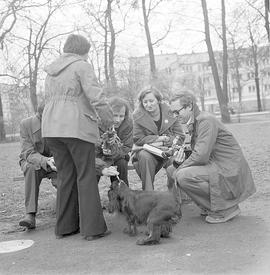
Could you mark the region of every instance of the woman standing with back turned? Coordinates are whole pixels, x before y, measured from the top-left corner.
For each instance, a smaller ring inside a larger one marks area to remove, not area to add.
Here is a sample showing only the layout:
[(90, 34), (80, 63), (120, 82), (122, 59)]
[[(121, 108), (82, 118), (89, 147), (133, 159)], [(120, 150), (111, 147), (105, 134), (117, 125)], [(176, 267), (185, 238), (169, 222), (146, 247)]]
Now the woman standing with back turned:
[(58, 174), (57, 191), (56, 220), (55, 235), (59, 238), (76, 233), (80, 230), (85, 239), (90, 240), (101, 238), (108, 234), (107, 227), (103, 216), (98, 187), (96, 179), (95, 162), (95, 145), (99, 135), (97, 122), (98, 118), (96, 111), (102, 108), (100, 115), (103, 120), (109, 124), (113, 122), (112, 112), (103, 99), (103, 108), (101, 102), (102, 93), (95, 76), (91, 65), (87, 61), (90, 44), (83, 36), (71, 34), (66, 41), (63, 50), (64, 54), (45, 69), (47, 73), (45, 84), (45, 90), (47, 101), (43, 114), (42, 127), (42, 134), (45, 138), (53, 154), (57, 169)]

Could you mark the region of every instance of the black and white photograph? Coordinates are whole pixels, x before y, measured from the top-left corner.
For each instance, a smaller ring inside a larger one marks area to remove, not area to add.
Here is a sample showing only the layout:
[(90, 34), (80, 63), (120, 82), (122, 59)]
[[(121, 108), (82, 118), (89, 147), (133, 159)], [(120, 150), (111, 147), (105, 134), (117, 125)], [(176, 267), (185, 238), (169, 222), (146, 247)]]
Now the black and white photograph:
[(80, 274), (103, 275), (151, 274), (164, 275), (270, 275), (270, 21), (270, 0), (0, 0), (0, 275), (75, 275)]

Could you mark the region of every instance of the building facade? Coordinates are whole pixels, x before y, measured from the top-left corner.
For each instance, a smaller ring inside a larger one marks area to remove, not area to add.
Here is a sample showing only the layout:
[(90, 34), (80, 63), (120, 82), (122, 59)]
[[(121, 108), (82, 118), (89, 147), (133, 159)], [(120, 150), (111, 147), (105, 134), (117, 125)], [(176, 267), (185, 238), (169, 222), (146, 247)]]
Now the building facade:
[[(161, 54), (155, 56), (158, 79), (166, 86), (166, 93), (171, 94), (178, 90), (185, 89), (191, 90), (196, 94), (199, 99), (200, 103), (204, 105), (204, 109), (211, 112), (219, 112), (219, 107), (212, 73), (207, 51), (202, 53), (195, 53), (180, 55), (175, 53), (169, 54)], [(255, 68), (251, 49), (242, 49), (237, 51), (237, 58), (234, 52), (229, 51), (228, 64), (228, 92), (229, 106), (236, 111), (247, 112), (257, 111), (257, 97), (255, 81)], [(262, 110), (270, 110), (270, 63), (269, 46), (259, 48), (257, 52), (257, 56), (259, 72), (259, 85)], [(139, 57), (134, 57), (130, 58), (129, 68), (131, 77), (143, 84), (147, 84), (150, 78), (149, 55)], [(222, 52), (215, 52), (215, 57), (219, 73), (220, 80), (222, 85)], [(237, 77), (239, 78), (240, 90), (240, 94), (237, 84)], [(236, 74), (236, 60), (238, 65), (238, 74)], [(239, 93), (241, 98), (239, 100)]]

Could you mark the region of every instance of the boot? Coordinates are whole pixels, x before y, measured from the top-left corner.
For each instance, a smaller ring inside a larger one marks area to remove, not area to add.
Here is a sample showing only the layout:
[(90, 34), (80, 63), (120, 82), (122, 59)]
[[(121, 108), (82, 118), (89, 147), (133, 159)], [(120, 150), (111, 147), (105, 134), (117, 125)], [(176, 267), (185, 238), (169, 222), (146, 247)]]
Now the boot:
[(26, 214), (24, 218), (21, 221), (20, 219), (19, 225), (27, 228), (28, 229), (34, 229), (36, 226), (35, 213), (28, 213), (30, 214)]

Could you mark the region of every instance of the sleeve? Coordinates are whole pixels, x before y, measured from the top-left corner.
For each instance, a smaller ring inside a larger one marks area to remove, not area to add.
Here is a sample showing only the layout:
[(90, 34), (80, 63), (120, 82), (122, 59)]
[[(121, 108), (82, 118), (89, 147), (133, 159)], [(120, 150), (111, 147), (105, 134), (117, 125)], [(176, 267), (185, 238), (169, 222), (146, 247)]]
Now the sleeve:
[(207, 120), (203, 120), (199, 123), (198, 128), (198, 134), (196, 143), (192, 152), (188, 159), (187, 158), (179, 168), (182, 168), (191, 166), (195, 166), (204, 165), (208, 163), (210, 158), (211, 153), (216, 142), (218, 130), (217, 124), (213, 122), (215, 121)]
[(107, 102), (107, 100), (105, 94), (102, 89), (99, 85), (93, 69), (91, 65), (90, 64), (86, 62), (82, 62), (81, 70), (79, 72), (80, 82), (83, 90), (90, 102), (95, 108), (102, 123), (108, 126), (112, 125), (113, 121), (113, 114), (112, 110)]
[(45, 170), (47, 171), (47, 162), (48, 158), (44, 156), (35, 150), (34, 145), (29, 135), (27, 130), (27, 126), (23, 123), (21, 123), (20, 126), (20, 136), (21, 150), (20, 159), (24, 160), (32, 164), (38, 169), (41, 167)]

